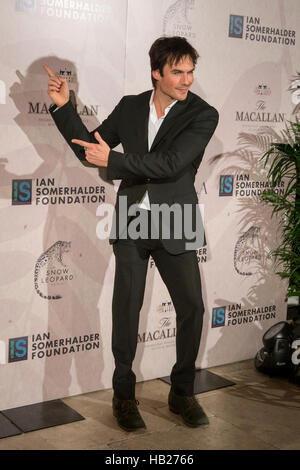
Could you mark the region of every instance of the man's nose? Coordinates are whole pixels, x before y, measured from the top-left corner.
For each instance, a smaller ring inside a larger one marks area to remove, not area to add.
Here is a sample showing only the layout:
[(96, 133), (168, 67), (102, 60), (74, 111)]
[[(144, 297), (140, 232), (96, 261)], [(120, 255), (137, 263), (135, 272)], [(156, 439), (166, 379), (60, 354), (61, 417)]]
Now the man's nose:
[(193, 81), (193, 76), (191, 74), (185, 73), (183, 74), (182, 75), (182, 84), (186, 86), (192, 85), (191, 84)]

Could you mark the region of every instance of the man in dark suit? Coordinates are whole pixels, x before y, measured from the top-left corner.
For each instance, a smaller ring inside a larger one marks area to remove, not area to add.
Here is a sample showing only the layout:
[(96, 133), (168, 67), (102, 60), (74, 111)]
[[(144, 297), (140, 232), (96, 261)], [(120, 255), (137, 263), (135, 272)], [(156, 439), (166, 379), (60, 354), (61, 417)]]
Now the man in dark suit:
[[(193, 427), (208, 423), (207, 417), (194, 395), (195, 363), (199, 347), (202, 328), (203, 306), (200, 276), (195, 249), (201, 247), (205, 242), (204, 231), (194, 184), (196, 172), (202, 159), (205, 148), (213, 134), (218, 122), (218, 112), (199, 97), (189, 91), (194, 79), (193, 74), (198, 56), (197, 51), (182, 37), (163, 37), (155, 41), (149, 52), (151, 64), (151, 76), (154, 89), (141, 94), (123, 97), (108, 118), (92, 133), (88, 132), (70, 102), (67, 82), (55, 76), (48, 67), (44, 67), (49, 76), (48, 92), (55, 104), (50, 110), (56, 125), (79, 159), (84, 159), (97, 166), (106, 167), (108, 179), (121, 179), (115, 210), (115, 223), (111, 236), (111, 241), (116, 259), (116, 268), (112, 310), (113, 314), (112, 349), (115, 358), (113, 410), (120, 426), (129, 431), (145, 427), (135, 399), (135, 375), (131, 368), (136, 353), (139, 314), (143, 301), (148, 261), (151, 254), (168, 289), (176, 311), (176, 345), (177, 359), (171, 373), (171, 388), (168, 400), (170, 410), (181, 415), (186, 424)], [(111, 150), (120, 143), (123, 147), (123, 153)]]

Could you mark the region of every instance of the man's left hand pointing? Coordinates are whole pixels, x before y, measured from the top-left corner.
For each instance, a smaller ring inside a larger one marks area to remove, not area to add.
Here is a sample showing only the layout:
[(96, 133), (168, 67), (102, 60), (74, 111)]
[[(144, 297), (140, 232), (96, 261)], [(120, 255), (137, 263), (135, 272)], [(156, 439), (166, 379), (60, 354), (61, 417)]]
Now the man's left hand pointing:
[(85, 148), (86, 152), (86, 160), (92, 164), (102, 167), (108, 167), (108, 159), (110, 148), (107, 144), (101, 137), (97, 131), (94, 135), (99, 144), (91, 143), (76, 139), (72, 139), (72, 143), (77, 144)]

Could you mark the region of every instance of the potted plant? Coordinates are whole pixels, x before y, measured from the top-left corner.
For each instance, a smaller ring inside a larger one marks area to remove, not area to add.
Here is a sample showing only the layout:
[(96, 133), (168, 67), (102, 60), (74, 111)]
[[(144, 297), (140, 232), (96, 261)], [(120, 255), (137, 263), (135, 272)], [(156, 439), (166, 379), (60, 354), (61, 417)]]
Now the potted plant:
[[(267, 177), (270, 181), (272, 189), (261, 195), (262, 200), (273, 205), (272, 215), (277, 214), (280, 227), (282, 231), (282, 241), (280, 246), (270, 253), (275, 257), (276, 263), (280, 270), (276, 273), (283, 278), (288, 278), (288, 286), (287, 297), (294, 296), (300, 296), (300, 121), (296, 118), (295, 122), (290, 122), (286, 125), (286, 129), (282, 133), (282, 140), (270, 143), (270, 147), (261, 157), (264, 162), (265, 167), (270, 164)], [(279, 195), (273, 188), (278, 187), (284, 181), (284, 190)]]
[[(279, 225), (282, 231), (281, 245), (269, 253), (275, 257), (275, 264), (280, 270), (276, 273), (282, 278), (288, 280), (287, 297), (300, 296), (300, 123), (296, 116), (295, 122), (289, 122), (282, 133), (282, 138), (270, 144), (268, 149), (261, 158), (265, 167), (270, 164), (267, 176), (269, 180), (271, 189), (260, 195), (263, 201), (273, 206), (272, 215), (277, 214)], [(298, 303), (297, 313), (292, 324), (282, 322), (275, 325), (265, 333), (264, 338), (272, 336), (271, 331), (283, 325), (291, 330), (289, 338), (291, 351), (295, 349), (293, 340), (300, 338), (300, 316)], [(300, 385), (300, 366), (298, 361), (294, 362), (289, 359), (290, 353), (288, 348), (286, 352), (287, 366), (290, 381)], [(263, 371), (268, 359), (274, 359), (279, 352), (274, 349), (269, 356), (264, 347), (257, 354), (255, 360), (256, 369)], [(279, 194), (274, 188), (279, 186), (284, 189)], [(297, 345), (292, 358), (297, 352)]]

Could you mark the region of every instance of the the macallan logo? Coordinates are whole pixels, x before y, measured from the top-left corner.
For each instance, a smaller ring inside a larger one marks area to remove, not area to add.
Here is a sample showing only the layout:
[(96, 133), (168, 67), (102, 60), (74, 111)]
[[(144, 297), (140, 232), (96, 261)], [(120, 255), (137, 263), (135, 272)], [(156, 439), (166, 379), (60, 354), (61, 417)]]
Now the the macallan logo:
[(257, 122), (260, 126), (260, 123), (281, 123), (285, 121), (286, 117), (285, 113), (280, 112), (275, 109), (275, 111), (270, 109), (270, 105), (272, 105), (269, 98), (272, 93), (272, 91), (269, 85), (263, 81), (262, 81), (253, 85), (253, 95), (256, 96), (256, 101), (247, 109), (241, 109), (236, 111), (235, 118), (236, 122), (242, 122), (247, 123), (247, 126), (253, 126), (257, 127)]
[(268, 112), (267, 107), (266, 101), (262, 100), (257, 101), (255, 106), (256, 110), (244, 110), (236, 111), (236, 116), (235, 120), (238, 121), (243, 122), (258, 123), (256, 122), (263, 123), (280, 123), (285, 121), (285, 113), (275, 112)]
[[(28, 105), (28, 114), (31, 114), (46, 115), (50, 114), (49, 109), (51, 105), (47, 103), (43, 102), (29, 102)], [(91, 106), (82, 105), (80, 106), (78, 105), (75, 106), (77, 113), (81, 116), (97, 116), (99, 111), (99, 105), (89, 105)]]
[(154, 341), (170, 339), (174, 339), (176, 336), (176, 327), (172, 326), (173, 317), (164, 316), (166, 317), (162, 317), (158, 323), (157, 328), (151, 331), (147, 331), (142, 333), (138, 333), (138, 343), (150, 343)]

